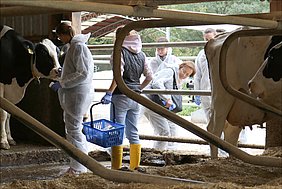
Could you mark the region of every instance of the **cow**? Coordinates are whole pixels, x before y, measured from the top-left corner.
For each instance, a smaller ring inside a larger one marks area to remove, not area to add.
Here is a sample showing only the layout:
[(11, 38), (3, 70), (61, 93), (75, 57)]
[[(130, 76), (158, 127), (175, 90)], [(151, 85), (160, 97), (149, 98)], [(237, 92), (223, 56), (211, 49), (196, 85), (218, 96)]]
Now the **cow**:
[[(26, 88), (31, 81), (35, 78), (39, 79), (40, 77), (58, 80), (58, 71), (59, 67), (57, 48), (49, 39), (42, 40), (42, 42), (35, 44), (25, 39), (10, 27), (1, 24), (0, 28), (1, 32), (0, 37), (0, 45), (1, 49), (0, 58), (0, 96), (5, 98), (15, 104), (21, 101), (24, 96)], [(11, 135), (9, 121), (10, 115), (0, 107), (0, 126), (1, 128), (0, 149), (9, 149), (10, 145), (14, 145), (16, 144)]]
[[(271, 48), (267, 54), (266, 60), (264, 62), (253, 77), (249, 82), (249, 88), (250, 92), (263, 101), (268, 104), (280, 110), (282, 110), (282, 41), (282, 35), (280, 38), (280, 43)], [(273, 94), (275, 94), (275, 100), (273, 100)]]
[[(231, 33), (224, 33), (217, 36), (206, 44), (205, 49), (206, 54), (209, 66), (212, 90), (211, 97), (212, 95), (212, 107), (211, 118), (206, 129), (220, 138), (220, 136), (224, 130), (224, 139), (228, 142), (234, 145), (237, 145), (238, 140), (241, 129), (246, 126), (251, 126), (255, 124), (261, 124), (270, 119), (269, 115), (262, 110), (236, 98), (227, 92), (221, 84), (219, 72), (219, 58), (222, 45), (225, 40)], [(267, 48), (271, 42), (271, 36), (261, 36), (259, 37), (241, 37), (233, 41), (229, 47), (226, 59), (226, 73), (228, 81), (232, 87), (248, 95), (249, 88), (248, 87), (248, 82), (257, 71), (263, 62), (265, 53)], [(218, 158), (218, 149), (213, 145), (210, 146), (211, 152), (211, 158)], [(244, 30), (248, 28), (240, 28)], [(271, 94), (272, 97), (276, 94)]]

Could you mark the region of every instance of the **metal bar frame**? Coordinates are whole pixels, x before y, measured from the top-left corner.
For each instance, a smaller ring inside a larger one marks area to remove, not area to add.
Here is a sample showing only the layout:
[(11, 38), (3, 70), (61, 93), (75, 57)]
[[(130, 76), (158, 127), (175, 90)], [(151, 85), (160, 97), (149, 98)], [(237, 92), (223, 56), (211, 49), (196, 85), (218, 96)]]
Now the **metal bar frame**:
[[(159, 136), (146, 135), (139, 135), (139, 138), (143, 140), (150, 140), (163, 141), (174, 142), (183, 143), (187, 143), (203, 145), (208, 145), (209, 143), (205, 141), (197, 139), (182, 138), (178, 137)], [(245, 148), (263, 149), (266, 147), (264, 145), (246, 144), (238, 143), (238, 147)]]
[(153, 175), (132, 172), (128, 172), (110, 169), (106, 168), (101, 164), (94, 159), (87, 155), (70, 143), (64, 138), (60, 136), (56, 133), (22, 110), (15, 105), (10, 102), (6, 99), (0, 96), (0, 108), (8, 112), (12, 115), (17, 119), (23, 123), (29, 128), (38, 134), (46, 140), (57, 147), (63, 150), (70, 156), (85, 166), (95, 174), (105, 179), (118, 182), (127, 183), (135, 182), (138, 183), (149, 183), (171, 185), (184, 183), (203, 184), (208, 184), (201, 181), (197, 181), (193, 180), (183, 179)]
[(280, 29), (253, 29), (251, 30), (243, 30), (237, 31), (229, 35), (224, 42), (221, 49), (219, 61), (219, 74), (221, 82), (226, 91), (237, 98), (257, 107), (262, 109), (265, 111), (275, 114), (279, 116), (282, 116), (282, 111), (256, 99), (241, 92), (232, 87), (228, 81), (227, 77), (226, 68), (226, 59), (228, 50), (232, 42), (240, 37), (261, 36), (278, 35), (282, 35), (282, 30)]
[[(197, 47), (204, 46), (206, 43), (206, 41), (187, 41), (185, 42), (175, 42), (157, 43), (144, 43), (142, 44), (142, 48), (150, 48), (162, 46), (163, 47), (182, 47), (184, 48), (188, 46), (191, 47)], [(104, 44), (102, 45), (88, 45), (88, 48), (91, 50), (110, 50), (114, 48), (114, 44)]]
[(251, 155), (241, 150), (211, 133), (208, 132), (200, 128), (196, 125), (180, 117), (176, 114), (169, 111), (163, 107), (155, 103), (133, 91), (128, 88), (125, 84), (121, 76), (121, 50), (123, 41), (126, 35), (132, 30), (138, 30), (146, 28), (161, 27), (181, 26), (185, 25), (189, 25), (192, 23), (188, 21), (178, 20), (167, 20), (161, 19), (163, 20), (138, 21), (127, 24), (121, 31), (117, 36), (115, 43), (113, 55), (113, 63), (114, 78), (121, 92), (127, 96), (132, 99), (153, 111), (177, 124), (183, 128), (189, 131), (212, 144), (226, 151), (232, 155), (248, 163), (258, 165), (278, 167), (282, 167), (282, 158), (278, 158), (261, 156), (260, 157)]

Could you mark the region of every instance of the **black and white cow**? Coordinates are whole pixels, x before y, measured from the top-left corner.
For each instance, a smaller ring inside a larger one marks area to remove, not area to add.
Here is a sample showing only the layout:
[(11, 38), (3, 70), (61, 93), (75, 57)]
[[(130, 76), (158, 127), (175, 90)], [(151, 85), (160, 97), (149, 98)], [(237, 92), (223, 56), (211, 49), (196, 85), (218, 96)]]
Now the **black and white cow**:
[[(24, 96), (25, 90), (29, 83), (35, 78), (39, 78), (41, 77), (53, 79), (57, 79), (59, 66), (57, 48), (49, 39), (44, 39), (41, 43), (35, 44), (25, 39), (16, 32), (10, 27), (1, 25), (0, 28), (1, 32), (0, 37), (0, 49), (1, 47), (0, 56), (0, 96), (5, 98), (15, 104), (21, 101)], [(0, 108), (0, 126), (1, 128), (0, 149), (10, 149), (10, 144), (14, 146), (15, 142), (11, 136), (9, 121), (10, 116), (7, 112)]]
[(255, 95), (266, 103), (271, 105), (281, 110), (282, 110), (282, 36), (280, 36), (280, 43), (279, 43), (273, 47), (267, 52), (267, 55), (266, 59), (249, 83), (250, 92)]
[[(247, 126), (251, 126), (254, 124), (261, 124), (269, 119), (269, 115), (264, 111), (234, 97), (225, 90), (221, 83), (219, 75), (219, 60), (221, 48), (225, 40), (230, 34), (228, 33), (219, 35), (214, 39), (210, 40), (205, 46), (205, 50), (209, 65), (212, 87), (212, 115), (209, 123), (208, 124), (208, 131), (220, 137), (225, 127), (224, 139), (230, 143), (236, 145), (238, 141), (239, 135), (242, 127)], [(275, 44), (273, 39), (269, 36), (264, 36), (262, 37), (241, 37), (233, 41), (230, 45), (227, 53), (226, 62), (226, 68), (227, 78), (230, 84), (236, 89), (247, 94), (249, 90), (248, 83), (254, 74), (257, 72), (264, 61), (264, 55), (269, 48)], [(280, 101), (281, 99), (281, 81), (280, 84), (280, 92), (279, 87), (274, 90), (268, 89), (263, 92), (269, 94), (269, 102), (265, 101), (270, 105), (277, 105), (277, 99), (276, 97), (280, 95)], [(211, 145), (211, 154), (212, 158), (216, 158), (218, 155), (216, 146)], [(277, 72), (281, 71), (281, 66), (276, 72), (270, 71), (272, 76)], [(267, 83), (268, 87), (275, 85), (272, 79), (271, 85)], [(280, 53), (280, 57), (282, 52), (270, 51), (272, 53)], [(275, 74), (275, 81), (278, 78)]]

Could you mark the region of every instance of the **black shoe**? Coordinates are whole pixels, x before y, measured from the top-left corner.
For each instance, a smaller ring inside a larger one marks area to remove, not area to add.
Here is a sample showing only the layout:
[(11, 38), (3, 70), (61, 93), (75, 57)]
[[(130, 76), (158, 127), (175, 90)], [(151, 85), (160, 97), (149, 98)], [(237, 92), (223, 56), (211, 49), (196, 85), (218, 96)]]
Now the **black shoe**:
[(123, 166), (125, 167), (121, 167), (121, 168), (117, 170), (123, 171), (134, 172), (130, 169), (128, 168), (130, 167)]
[(142, 167), (137, 167), (133, 170), (135, 170), (141, 173), (146, 173), (146, 168)]

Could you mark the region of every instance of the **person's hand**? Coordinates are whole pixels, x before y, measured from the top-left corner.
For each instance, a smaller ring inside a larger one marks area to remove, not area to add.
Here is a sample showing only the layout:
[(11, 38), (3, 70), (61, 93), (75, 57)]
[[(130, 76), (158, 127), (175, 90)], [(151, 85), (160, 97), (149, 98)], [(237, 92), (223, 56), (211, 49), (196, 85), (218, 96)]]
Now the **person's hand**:
[(112, 95), (112, 93), (108, 91), (101, 100), (102, 104), (107, 104), (111, 103)]
[(162, 100), (163, 104), (167, 109), (171, 111), (172, 110), (176, 108), (176, 106), (173, 102), (173, 101), (169, 99), (166, 101)]
[(177, 106), (173, 103), (169, 108), (170, 111), (174, 110), (176, 107)]
[(194, 101), (196, 105), (200, 105), (201, 103), (201, 97), (197, 95), (194, 97)]
[(53, 91), (57, 92), (58, 90), (58, 89), (62, 88), (59, 82), (57, 81), (55, 82), (51, 82), (49, 85), (49, 86)]
[(173, 106), (173, 101), (171, 99), (167, 99), (165, 105), (166, 108), (170, 108), (171, 106), (172, 104)]

